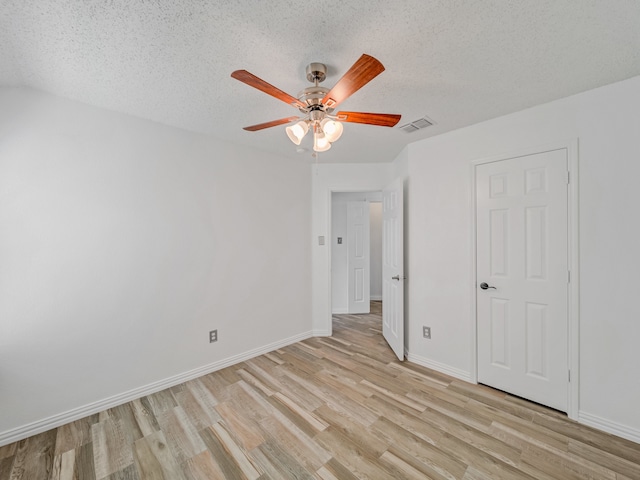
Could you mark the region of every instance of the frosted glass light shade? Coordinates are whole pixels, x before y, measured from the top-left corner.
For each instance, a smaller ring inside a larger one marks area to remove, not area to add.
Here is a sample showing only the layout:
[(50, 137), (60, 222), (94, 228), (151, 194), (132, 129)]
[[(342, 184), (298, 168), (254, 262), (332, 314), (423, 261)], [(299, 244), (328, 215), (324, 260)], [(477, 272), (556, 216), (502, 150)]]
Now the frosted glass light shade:
[(307, 122), (301, 121), (292, 126), (286, 127), (286, 132), (290, 140), (296, 145), (300, 145), (302, 139), (306, 134), (309, 128)]
[(328, 150), (331, 148), (331, 144), (325, 135), (321, 132), (314, 134), (314, 143), (313, 150), (317, 152), (323, 152)]
[(329, 142), (334, 142), (339, 139), (343, 132), (343, 127), (342, 123), (333, 120), (328, 118), (326, 118), (321, 122), (321, 126), (324, 133)]

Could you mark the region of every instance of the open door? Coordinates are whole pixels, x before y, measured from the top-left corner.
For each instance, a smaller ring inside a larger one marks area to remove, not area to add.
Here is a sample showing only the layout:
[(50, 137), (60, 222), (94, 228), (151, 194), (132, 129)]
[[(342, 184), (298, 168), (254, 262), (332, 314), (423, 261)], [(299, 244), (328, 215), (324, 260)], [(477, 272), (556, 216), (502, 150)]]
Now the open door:
[(365, 314), (370, 312), (370, 213), (368, 201), (354, 201), (347, 203), (347, 244), (348, 256), (347, 260), (348, 266), (348, 314)]
[(383, 191), (382, 203), (383, 207), (383, 264), (382, 268), (383, 276), (383, 335), (399, 360), (404, 361), (404, 287), (403, 228), (403, 179), (399, 178)]

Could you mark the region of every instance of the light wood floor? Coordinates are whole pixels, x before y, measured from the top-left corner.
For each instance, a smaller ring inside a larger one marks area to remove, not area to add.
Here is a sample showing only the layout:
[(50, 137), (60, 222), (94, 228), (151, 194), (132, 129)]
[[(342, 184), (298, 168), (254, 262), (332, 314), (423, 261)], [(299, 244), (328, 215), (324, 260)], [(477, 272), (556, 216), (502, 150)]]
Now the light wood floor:
[(482, 386), (472, 385), (415, 365), (397, 362), (381, 336), (380, 304), (375, 302), (372, 315), (334, 316), (334, 337), (310, 339), (8, 446), (0, 447), (0, 479), (56, 480), (229, 479), (305, 478), (350, 480), (355, 478), (384, 479), (416, 478), (484, 480), (491, 479), (640, 479), (640, 445), (576, 424), (559, 413)]

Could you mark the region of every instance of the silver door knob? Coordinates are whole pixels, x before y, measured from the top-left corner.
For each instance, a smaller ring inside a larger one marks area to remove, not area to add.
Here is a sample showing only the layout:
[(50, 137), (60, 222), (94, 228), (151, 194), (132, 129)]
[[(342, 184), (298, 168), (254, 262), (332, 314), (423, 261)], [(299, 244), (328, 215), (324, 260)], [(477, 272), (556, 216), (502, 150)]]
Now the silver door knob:
[(484, 282), (480, 284), (480, 288), (484, 290), (491, 289), (495, 289), (497, 288), (493, 286), (489, 286), (486, 282)]

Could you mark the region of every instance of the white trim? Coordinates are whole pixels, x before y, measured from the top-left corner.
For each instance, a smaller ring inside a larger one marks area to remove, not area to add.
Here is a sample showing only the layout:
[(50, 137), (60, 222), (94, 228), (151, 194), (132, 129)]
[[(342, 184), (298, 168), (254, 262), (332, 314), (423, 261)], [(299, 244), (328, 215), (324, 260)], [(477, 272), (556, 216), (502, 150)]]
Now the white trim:
[(370, 300), (373, 301), (382, 301), (382, 296), (380, 295), (370, 295)]
[(329, 187), (326, 193), (328, 199), (327, 212), (327, 228), (329, 243), (327, 258), (328, 264), (327, 268), (328, 274), (328, 295), (327, 302), (328, 308), (327, 310), (328, 314), (326, 318), (326, 322), (323, 326), (324, 330), (328, 332), (328, 336), (332, 336), (332, 330), (333, 326), (332, 319), (333, 294), (332, 287), (332, 255), (333, 245), (331, 241), (333, 237), (332, 228), (332, 211), (333, 207), (332, 196), (334, 190)]
[(332, 310), (332, 314), (334, 315), (341, 314), (347, 314), (349, 313), (349, 309), (347, 307), (344, 307), (340, 308), (335, 308)]
[(82, 418), (157, 392), (255, 357), (312, 337), (317, 332), (305, 332), (222, 360), (140, 387), (60, 413), (29, 424), (8, 430), (0, 433), (0, 447), (63, 425)]
[(640, 443), (640, 430), (628, 426), (582, 411), (578, 415), (578, 422), (585, 425), (601, 430), (637, 443)]
[(445, 364), (428, 359), (424, 357), (406, 352), (405, 355), (408, 361), (456, 378), (471, 383), (476, 383), (471, 380), (470, 372), (455, 368)]
[(471, 178), (471, 200), (470, 209), (471, 239), (470, 243), (471, 247), (471, 280), (470, 284), (471, 292), (471, 317), (470, 315), (471, 326), (470, 330), (471, 338), (470, 352), (471, 354), (470, 377), (470, 381), (477, 384), (478, 380), (477, 333), (477, 259), (477, 251), (476, 247), (477, 237), (477, 221), (476, 214), (477, 210), (476, 199), (477, 194), (476, 189), (477, 176), (476, 175), (476, 167), (481, 161), (475, 161), (470, 164)]
[(567, 359), (568, 367), (571, 372), (571, 380), (568, 385), (567, 398), (567, 413), (569, 418), (577, 421), (579, 413), (579, 368), (580, 364), (579, 347), (579, 226), (578, 138), (556, 142), (480, 159), (471, 162), (471, 208), (470, 217), (472, 226), (471, 231), (472, 238), (471, 243), (472, 252), (471, 279), (472, 298), (471, 307), (471, 348), (472, 360), (470, 368), (470, 381), (477, 384), (477, 371), (478, 367), (477, 350), (477, 288), (476, 284), (477, 268), (476, 236), (477, 232), (476, 205), (476, 169), (478, 165), (557, 150), (565, 149), (567, 153), (567, 167), (570, 173), (567, 204), (568, 212), (568, 262), (571, 273), (571, 280), (568, 293), (568, 330)]
[(570, 179), (568, 187), (569, 241), (568, 251), (570, 272), (569, 301), (569, 338), (568, 365), (571, 372), (571, 379), (568, 392), (568, 417), (574, 420), (578, 419), (580, 412), (579, 394), (580, 368), (580, 354), (579, 350), (580, 342), (580, 298), (579, 221), (579, 142), (577, 138), (567, 143), (568, 164)]
[(312, 336), (315, 337), (328, 337), (332, 336), (332, 332), (327, 330), (313, 330), (312, 332)]

